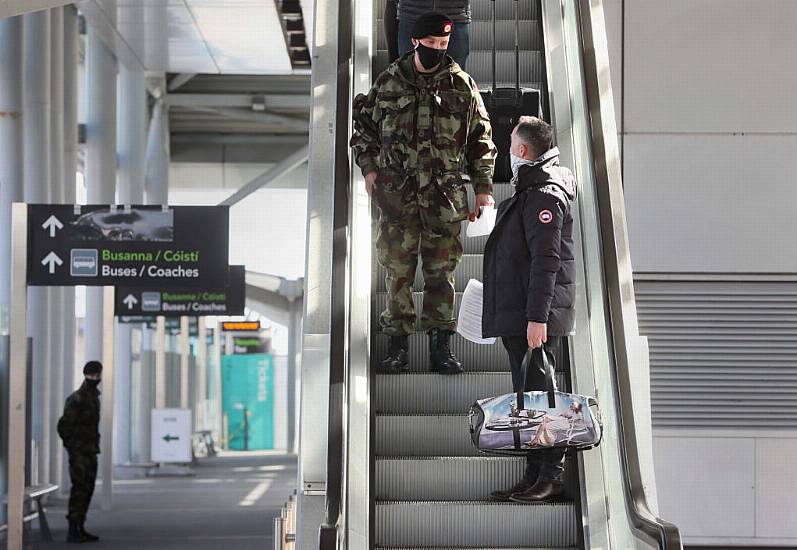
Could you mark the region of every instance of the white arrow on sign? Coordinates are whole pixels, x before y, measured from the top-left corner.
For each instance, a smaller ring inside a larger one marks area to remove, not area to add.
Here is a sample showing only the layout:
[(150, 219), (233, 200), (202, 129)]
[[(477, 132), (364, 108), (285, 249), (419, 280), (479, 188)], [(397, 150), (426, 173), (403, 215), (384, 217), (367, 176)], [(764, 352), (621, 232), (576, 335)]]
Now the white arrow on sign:
[(55, 238), (57, 230), (61, 229), (64, 227), (60, 220), (53, 215), (51, 215), (44, 223), (42, 226), (43, 229), (47, 230), (49, 229), (51, 238)]
[(54, 252), (50, 252), (41, 262), (42, 265), (49, 265), (49, 274), (55, 274), (56, 265), (61, 266), (63, 262), (58, 255), (57, 256)]
[(128, 306), (129, 311), (133, 309), (134, 305), (138, 303), (138, 300), (131, 294), (129, 294), (124, 298), (123, 303)]

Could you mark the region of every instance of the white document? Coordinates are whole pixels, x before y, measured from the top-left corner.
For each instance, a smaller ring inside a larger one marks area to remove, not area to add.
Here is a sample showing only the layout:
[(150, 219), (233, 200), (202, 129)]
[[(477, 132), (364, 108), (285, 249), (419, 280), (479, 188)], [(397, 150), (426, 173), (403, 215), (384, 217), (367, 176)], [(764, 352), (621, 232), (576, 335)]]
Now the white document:
[(457, 332), (468, 340), (478, 344), (494, 344), (497, 338), (482, 338), (482, 315), (483, 293), (483, 284), (479, 281), (475, 279), (470, 279), (463, 294), (462, 301), (460, 307), (457, 325)]
[(469, 222), (466, 229), (466, 237), (478, 237), (490, 234), (495, 225), (497, 213), (495, 206), (483, 206), (481, 209), (481, 214), (475, 222)]

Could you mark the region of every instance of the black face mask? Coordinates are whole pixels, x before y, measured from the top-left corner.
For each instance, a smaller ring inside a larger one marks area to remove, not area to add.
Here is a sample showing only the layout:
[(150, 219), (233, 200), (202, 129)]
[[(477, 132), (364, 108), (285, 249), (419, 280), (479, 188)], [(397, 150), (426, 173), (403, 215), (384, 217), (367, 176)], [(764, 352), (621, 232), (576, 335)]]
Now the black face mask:
[(442, 62), (446, 54), (447, 50), (445, 49), (437, 49), (428, 47), (421, 43), (418, 43), (416, 50), (421, 64), (425, 69), (430, 70), (432, 69)]
[(85, 382), (89, 388), (93, 389), (97, 388), (101, 381), (102, 380), (96, 380), (88, 379), (89, 378), (85, 379)]

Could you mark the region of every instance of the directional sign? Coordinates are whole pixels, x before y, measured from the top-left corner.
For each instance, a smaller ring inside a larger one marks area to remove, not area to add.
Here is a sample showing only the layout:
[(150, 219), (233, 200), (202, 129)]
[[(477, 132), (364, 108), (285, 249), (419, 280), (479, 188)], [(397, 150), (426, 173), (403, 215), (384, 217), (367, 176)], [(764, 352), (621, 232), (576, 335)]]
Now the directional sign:
[(228, 282), (229, 207), (96, 206), (52, 205), (28, 205), (28, 285), (85, 286), (128, 285), (138, 287), (157, 287), (166, 284), (183, 287), (206, 287), (223, 288)]
[(158, 463), (191, 463), (191, 411), (187, 409), (151, 409), (151, 461)]
[(245, 266), (230, 266), (227, 285), (215, 287), (183, 287), (168, 285), (161, 289), (120, 286), (116, 289), (115, 315), (120, 316), (137, 316), (144, 315), (169, 316), (243, 315), (245, 305)]

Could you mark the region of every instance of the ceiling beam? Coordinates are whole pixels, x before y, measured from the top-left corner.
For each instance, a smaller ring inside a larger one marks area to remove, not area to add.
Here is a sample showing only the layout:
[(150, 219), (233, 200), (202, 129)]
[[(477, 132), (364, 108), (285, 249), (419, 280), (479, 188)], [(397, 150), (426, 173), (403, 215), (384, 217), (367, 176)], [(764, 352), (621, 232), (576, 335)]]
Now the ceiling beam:
[(286, 144), (301, 145), (308, 143), (308, 133), (282, 134), (229, 134), (207, 133), (172, 133), (171, 138), (171, 143), (181, 145), (259, 145)]
[(261, 112), (241, 109), (225, 108), (216, 108), (194, 107), (193, 109), (197, 111), (210, 113), (234, 120), (242, 121), (270, 126), (274, 126), (299, 132), (304, 131), (309, 131), (309, 120), (271, 113)]
[(169, 96), (168, 101), (170, 106), (181, 107), (204, 107), (251, 108), (255, 105), (264, 106), (266, 110), (278, 109), (299, 110), (309, 110), (311, 106), (311, 99), (309, 95), (297, 94), (243, 94), (228, 93), (224, 94), (202, 93), (180, 93)]
[(187, 83), (195, 77), (198, 73), (180, 73), (171, 80), (168, 85), (168, 91), (172, 93)]
[(243, 186), (230, 196), (219, 204), (221, 206), (231, 206), (239, 202), (259, 189), (285, 174), (290, 172), (308, 160), (309, 154), (309, 145), (305, 145), (288, 157), (262, 174)]

